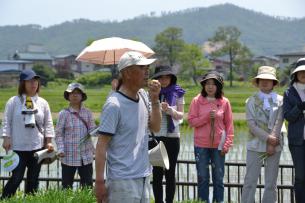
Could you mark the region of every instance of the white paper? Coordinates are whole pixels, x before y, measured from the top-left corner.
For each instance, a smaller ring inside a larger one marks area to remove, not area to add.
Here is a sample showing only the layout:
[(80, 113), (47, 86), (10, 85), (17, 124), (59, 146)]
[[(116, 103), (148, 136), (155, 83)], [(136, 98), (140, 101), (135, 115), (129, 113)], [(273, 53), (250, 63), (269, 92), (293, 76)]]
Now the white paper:
[(222, 150), (226, 139), (226, 132), (223, 130), (220, 142), (218, 146), (218, 150)]

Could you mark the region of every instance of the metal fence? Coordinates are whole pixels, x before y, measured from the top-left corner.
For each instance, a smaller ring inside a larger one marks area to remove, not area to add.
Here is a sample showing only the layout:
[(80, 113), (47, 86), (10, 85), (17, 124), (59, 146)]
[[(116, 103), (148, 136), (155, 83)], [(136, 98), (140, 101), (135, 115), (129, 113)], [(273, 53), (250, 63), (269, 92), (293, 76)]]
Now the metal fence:
[[(197, 199), (197, 174), (195, 165), (195, 161), (182, 160), (178, 160), (176, 171), (176, 200), (180, 201), (193, 199)], [(240, 202), (244, 177), (246, 168), (246, 163), (239, 163), (225, 162), (225, 176), (224, 180), (225, 192), (225, 202)], [(293, 165), (280, 165), (279, 170), (277, 186), (278, 203), (290, 202), (294, 203), (293, 183), (294, 175)], [(39, 179), (41, 189), (60, 188), (61, 184), (61, 166), (59, 160), (57, 160), (49, 165), (43, 165), (41, 171)], [(258, 182), (256, 194), (256, 202), (261, 202), (264, 188), (264, 166), (262, 169)], [(11, 175), (7, 172), (4, 172), (0, 167), (0, 186), (2, 188)], [(75, 180), (76, 184), (77, 188), (79, 184), (79, 178), (76, 174)], [(20, 190), (24, 188), (25, 178), (20, 186)], [(0, 165), (3, 157), (0, 155)], [(212, 184), (210, 184), (210, 189), (212, 189)]]
[[(197, 199), (197, 178), (195, 182), (193, 176), (197, 176), (196, 175), (195, 161), (179, 160), (177, 166), (177, 185), (176, 198), (178, 201), (190, 199)], [(225, 192), (225, 202), (240, 202), (243, 184), (246, 168), (246, 163), (239, 163), (225, 162), (225, 176), (224, 180)], [(292, 165), (288, 165), (280, 164), (279, 167), (279, 171), (277, 185), (277, 194), (279, 203), (285, 203), (290, 202), (294, 203), (294, 194), (293, 187), (294, 171)], [(258, 182), (256, 194), (256, 202), (261, 202), (264, 188), (264, 165), (263, 167)], [(181, 175), (182, 171), (187, 176)], [(185, 170), (180, 170), (182, 166)], [(212, 189), (212, 184), (210, 184), (210, 189)]]

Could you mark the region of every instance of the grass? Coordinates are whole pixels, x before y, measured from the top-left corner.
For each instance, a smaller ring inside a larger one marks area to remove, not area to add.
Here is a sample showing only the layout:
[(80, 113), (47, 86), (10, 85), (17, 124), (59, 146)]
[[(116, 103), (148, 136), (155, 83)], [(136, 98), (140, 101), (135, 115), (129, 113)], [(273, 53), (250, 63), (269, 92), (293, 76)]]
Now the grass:
[[(246, 99), (254, 93), (257, 89), (252, 86), (252, 84), (243, 82), (234, 82), (234, 86), (230, 88), (228, 82), (225, 83), (224, 90), (225, 97), (226, 97), (230, 100), (232, 108), (235, 113), (245, 112), (245, 103)], [(40, 95), (48, 101), (52, 112), (58, 112), (62, 109), (66, 107), (68, 103), (63, 97), (63, 93), (66, 87), (67, 86), (59, 86), (55, 88), (50, 88), (46, 87), (41, 89), (41, 93)], [(106, 85), (99, 88), (88, 88), (86, 91), (88, 98), (85, 102), (85, 105), (93, 112), (100, 112), (102, 108), (108, 94), (111, 88), (110, 85)], [(185, 98), (185, 112), (187, 112), (193, 97), (195, 97), (201, 90), (201, 86), (197, 86), (190, 84), (186, 82), (182, 82), (181, 85), (186, 91)], [(8, 99), (13, 96), (17, 93), (17, 88), (8, 88), (6, 89), (1, 89), (0, 100), (0, 112), (4, 112), (5, 105)], [(279, 94), (283, 94), (285, 88), (277, 88), (275, 89)]]
[(93, 196), (93, 191), (90, 189), (85, 189), (81, 190), (79, 189), (74, 191), (72, 190), (62, 190), (51, 189), (47, 190), (41, 190), (37, 193), (34, 195), (30, 195), (24, 196), (22, 192), (17, 193), (14, 197), (0, 201), (3, 203), (19, 203), (23, 202), (40, 203), (72, 203), (76, 202), (89, 203), (95, 203), (96, 201), (94, 194)]
[[(45, 87), (41, 89), (41, 91), (40, 95), (48, 101), (52, 112), (58, 112), (64, 108), (68, 106), (68, 101), (64, 100), (63, 94), (66, 88), (66, 86), (60, 86), (56, 88), (51, 88)], [(109, 84), (100, 88), (95, 88), (87, 89), (86, 91), (88, 98), (85, 102), (85, 105), (89, 108), (94, 112), (100, 112), (107, 96), (111, 88)], [(15, 88), (10, 88), (6, 89), (1, 89), (0, 100), (0, 111), (3, 112), (7, 101), (9, 98), (17, 94), (17, 89)]]
[[(35, 195), (30, 195), (24, 196), (23, 192), (18, 191), (16, 195), (8, 199), (2, 200), (1, 199), (1, 203), (21, 203), (25, 202), (38, 203), (72, 203), (76, 202), (87, 203), (95, 203), (96, 199), (94, 195), (94, 191), (91, 189), (84, 188), (86, 189), (68, 190), (58, 190), (54, 189), (42, 190), (38, 191)], [(178, 203), (204, 203), (200, 201), (190, 200), (186, 200), (188, 201), (182, 201)], [(154, 203), (154, 199), (151, 199), (150, 203)]]

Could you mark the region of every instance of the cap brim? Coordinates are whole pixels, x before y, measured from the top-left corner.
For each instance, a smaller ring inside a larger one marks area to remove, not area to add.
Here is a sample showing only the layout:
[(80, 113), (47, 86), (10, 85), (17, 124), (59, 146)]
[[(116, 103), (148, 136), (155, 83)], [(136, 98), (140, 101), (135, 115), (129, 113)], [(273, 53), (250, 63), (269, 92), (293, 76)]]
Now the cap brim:
[(220, 81), (219, 80), (217, 77), (213, 76), (209, 76), (201, 80), (200, 81), (201, 84), (205, 81), (209, 79), (214, 79), (219, 83), (222, 85), (224, 84)]
[(150, 65), (156, 61), (156, 59), (150, 59), (142, 58), (142, 59), (135, 63), (129, 63), (129, 62), (124, 64), (120, 64), (119, 62), (118, 66), (118, 70), (121, 71), (125, 69), (126, 68), (130, 67), (134, 65), (143, 66)]
[(155, 62), (157, 60), (155, 59), (141, 59), (140, 61), (133, 65), (149, 65)]
[(26, 81), (29, 80), (36, 78), (34, 79), (40, 79), (41, 77), (37, 75), (33, 75), (35, 76), (29, 76), (22, 80)]
[(152, 76), (153, 79), (155, 79), (161, 76), (166, 75), (173, 75), (175, 77), (177, 76), (171, 71), (163, 71), (158, 73), (157, 73)]
[(276, 86), (277, 85), (279, 81), (278, 80), (278, 79), (273, 76), (269, 74), (261, 74), (252, 79), (252, 84), (255, 86), (257, 86), (257, 79), (262, 79), (271, 80), (276, 82)]
[(64, 97), (67, 101), (71, 101), (69, 99), (69, 93), (70, 93), (75, 89), (79, 89), (82, 93), (82, 101), (85, 101), (87, 98), (86, 92), (85, 94), (81, 89), (77, 88), (75, 88), (71, 91), (72, 90), (68, 89), (64, 92)]
[(300, 71), (305, 71), (305, 65), (300, 65), (302, 66), (298, 66), (291, 74), (293, 74)]

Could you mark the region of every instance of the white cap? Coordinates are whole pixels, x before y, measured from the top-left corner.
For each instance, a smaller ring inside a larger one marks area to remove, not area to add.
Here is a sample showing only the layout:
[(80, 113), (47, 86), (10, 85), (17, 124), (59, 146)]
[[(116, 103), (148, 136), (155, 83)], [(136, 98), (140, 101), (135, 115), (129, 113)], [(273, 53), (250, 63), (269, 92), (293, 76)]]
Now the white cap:
[(127, 51), (129, 52), (125, 52), (121, 57), (118, 64), (118, 70), (121, 71), (125, 68), (134, 65), (149, 65), (155, 62), (157, 60), (155, 59), (148, 59), (140, 53), (139, 52), (131, 51)]

